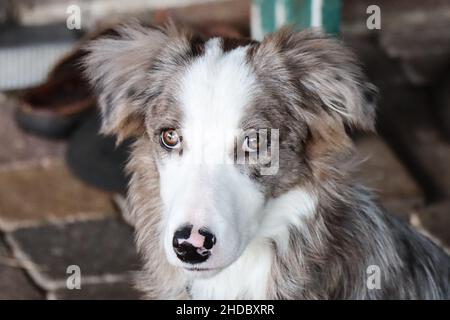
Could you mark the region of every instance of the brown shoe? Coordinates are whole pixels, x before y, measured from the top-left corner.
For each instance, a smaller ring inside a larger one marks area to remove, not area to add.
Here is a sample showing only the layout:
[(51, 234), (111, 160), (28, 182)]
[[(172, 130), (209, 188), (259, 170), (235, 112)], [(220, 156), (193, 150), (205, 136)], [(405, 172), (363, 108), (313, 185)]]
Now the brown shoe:
[(86, 42), (108, 34), (113, 34), (114, 31), (112, 27), (106, 27), (97, 32), (89, 34), (80, 40), (79, 44), (56, 64), (49, 73), (46, 82), (42, 84), (27, 90), (22, 96), (21, 103), (16, 113), (16, 121), (21, 128), (31, 133), (51, 138), (61, 138), (67, 136), (82, 119), (96, 107), (96, 99), (87, 81), (83, 76), (82, 71), (80, 67), (82, 59), (86, 53), (82, 49)]
[(16, 118), (17, 122), (22, 129), (35, 134), (53, 138), (60, 138), (66, 136), (86, 114), (94, 109), (96, 101), (85, 81), (75, 74), (67, 77), (54, 78), (39, 86), (31, 89), (26, 92), (22, 98), (22, 102), (16, 113)]

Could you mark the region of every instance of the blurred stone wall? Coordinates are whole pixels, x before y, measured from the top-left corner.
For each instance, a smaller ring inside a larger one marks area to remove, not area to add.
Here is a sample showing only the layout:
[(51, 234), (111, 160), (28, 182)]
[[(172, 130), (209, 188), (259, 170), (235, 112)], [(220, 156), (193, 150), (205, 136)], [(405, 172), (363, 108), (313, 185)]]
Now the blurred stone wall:
[[(198, 6), (203, 4), (216, 5), (223, 3), (229, 3), (235, 6), (237, 9), (242, 8), (242, 3), (249, 3), (248, 0), (235, 1), (217, 0), (130, 0), (126, 1), (120, 0), (13, 0), (0, 0), (0, 23), (8, 21), (20, 25), (35, 25), (50, 24), (64, 22), (67, 17), (66, 9), (71, 5), (79, 5), (83, 19), (83, 25), (88, 28), (94, 26), (98, 21), (114, 19), (130, 16), (141, 18), (145, 18), (151, 11), (171, 8), (181, 8), (185, 7)], [(239, 12), (234, 10), (228, 10), (229, 14), (224, 18), (229, 19), (230, 14), (234, 14), (240, 16)], [(210, 11), (210, 15), (215, 15), (215, 11)]]
[[(425, 86), (430, 85), (439, 80), (449, 67), (450, 49), (450, 0), (410, 0), (406, 1), (396, 0), (343, 0), (343, 22), (342, 29), (344, 36), (375, 37), (383, 49), (391, 58), (399, 60), (403, 70), (411, 83), (415, 85)], [(369, 30), (366, 26), (366, 20), (368, 16), (366, 12), (367, 7), (374, 4), (379, 6), (381, 11), (381, 30)]]

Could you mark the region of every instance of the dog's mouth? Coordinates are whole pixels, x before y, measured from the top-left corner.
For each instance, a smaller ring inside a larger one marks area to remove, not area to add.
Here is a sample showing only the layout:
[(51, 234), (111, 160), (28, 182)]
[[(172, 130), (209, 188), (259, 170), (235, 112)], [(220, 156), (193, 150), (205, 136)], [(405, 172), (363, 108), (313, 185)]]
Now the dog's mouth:
[(185, 269), (185, 270), (193, 272), (203, 272), (216, 270), (211, 268), (206, 268), (192, 267), (188, 267), (186, 268)]
[(216, 275), (222, 269), (218, 268), (212, 268), (192, 267), (185, 267), (183, 268), (185, 272), (185, 273), (191, 277), (198, 278), (207, 278)]

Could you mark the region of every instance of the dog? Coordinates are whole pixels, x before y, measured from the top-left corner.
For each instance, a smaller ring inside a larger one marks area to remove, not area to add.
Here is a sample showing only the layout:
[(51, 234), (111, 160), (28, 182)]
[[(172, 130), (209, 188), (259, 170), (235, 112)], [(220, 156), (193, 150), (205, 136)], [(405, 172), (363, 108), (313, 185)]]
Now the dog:
[(102, 119), (101, 133), (116, 135), (119, 142), (127, 138), (135, 139), (127, 169), (130, 175), (128, 203), (136, 232), (136, 242), (144, 265), (135, 283), (149, 299), (450, 299), (450, 258), (443, 250), (399, 220), (384, 213), (368, 189), (358, 184), (353, 175), (354, 152), (350, 134), (353, 130), (374, 131), (377, 88), (368, 82), (353, 54), (339, 41), (314, 30), (297, 32), (286, 27), (259, 42), (245, 39), (211, 38), (207, 39), (169, 24), (165, 27), (145, 27), (135, 24), (118, 27), (116, 35), (96, 40), (87, 47), (86, 72), (97, 93)]

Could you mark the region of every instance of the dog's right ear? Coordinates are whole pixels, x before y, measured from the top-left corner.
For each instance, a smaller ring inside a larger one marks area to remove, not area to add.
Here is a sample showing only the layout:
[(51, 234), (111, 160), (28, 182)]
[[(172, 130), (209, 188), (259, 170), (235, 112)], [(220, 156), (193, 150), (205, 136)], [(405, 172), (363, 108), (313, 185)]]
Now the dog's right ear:
[(136, 24), (134, 25), (122, 26), (116, 29), (116, 36), (109, 36), (95, 40), (86, 46), (87, 55), (84, 61), (85, 73), (95, 89), (97, 96), (102, 118), (101, 133), (117, 135), (118, 143), (125, 138), (138, 135), (144, 131), (144, 105), (135, 101), (140, 97), (149, 100), (157, 95), (155, 86), (151, 85), (150, 73), (153, 63), (161, 49), (167, 44), (170, 36), (168, 30), (142, 27)]
[[(328, 125), (344, 126), (351, 128), (367, 131), (373, 131), (375, 127), (376, 88), (368, 82), (354, 54), (340, 41), (326, 35), (318, 30), (295, 31), (289, 27), (285, 27), (276, 32), (265, 37), (259, 47), (252, 52), (258, 73), (264, 72), (266, 78), (275, 77), (279, 83), (277, 90), (279, 91), (286, 87), (285, 97), (291, 100), (290, 104), (296, 106), (301, 113), (305, 114), (306, 109), (313, 111), (315, 120), (310, 122), (312, 128), (324, 127), (320, 124), (324, 122)], [(336, 121), (324, 121), (324, 116)]]

